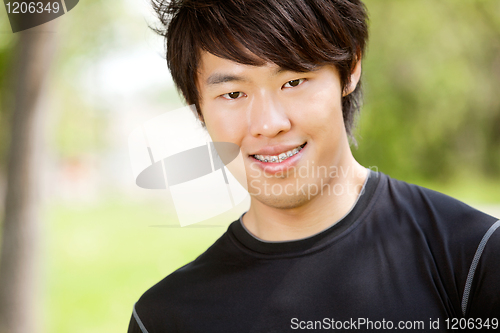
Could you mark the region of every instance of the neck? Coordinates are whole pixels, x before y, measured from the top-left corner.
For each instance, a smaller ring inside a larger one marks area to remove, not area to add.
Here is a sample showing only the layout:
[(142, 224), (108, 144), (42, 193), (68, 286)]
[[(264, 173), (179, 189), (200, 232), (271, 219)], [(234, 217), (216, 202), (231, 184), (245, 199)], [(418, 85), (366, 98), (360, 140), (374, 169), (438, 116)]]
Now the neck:
[(249, 210), (243, 217), (242, 221), (246, 228), (255, 236), (263, 240), (270, 241), (284, 241), (295, 240), (311, 236), (326, 229), (334, 224), (349, 212), (355, 203), (365, 182), (369, 171), (358, 163), (352, 157), (352, 161), (347, 166), (343, 166), (343, 170), (349, 170), (351, 172), (341, 173), (338, 178), (332, 179), (329, 183), (331, 189), (334, 186), (344, 189), (340, 195), (335, 194), (335, 191), (328, 191), (327, 194), (317, 195), (301, 206), (288, 209), (282, 209), (269, 206), (253, 198)]

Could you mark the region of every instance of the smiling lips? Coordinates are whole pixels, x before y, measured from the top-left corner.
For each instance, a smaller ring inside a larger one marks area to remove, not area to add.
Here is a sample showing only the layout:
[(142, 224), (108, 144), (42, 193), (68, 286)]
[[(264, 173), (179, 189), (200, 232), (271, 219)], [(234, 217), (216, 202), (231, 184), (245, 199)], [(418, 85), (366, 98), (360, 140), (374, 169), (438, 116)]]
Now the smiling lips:
[(282, 153), (278, 155), (252, 155), (254, 158), (262, 162), (269, 163), (280, 163), (296, 154), (301, 150), (302, 150), (306, 143), (303, 144), (295, 148)]

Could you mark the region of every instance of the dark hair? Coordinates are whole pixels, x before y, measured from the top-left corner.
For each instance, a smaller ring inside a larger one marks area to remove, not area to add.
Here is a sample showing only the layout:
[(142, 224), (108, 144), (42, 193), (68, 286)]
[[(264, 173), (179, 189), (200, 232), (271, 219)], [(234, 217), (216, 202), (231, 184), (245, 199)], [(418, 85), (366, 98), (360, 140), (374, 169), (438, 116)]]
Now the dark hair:
[[(152, 0), (153, 7), (163, 26), (155, 30), (166, 38), (166, 57), (174, 82), (183, 95), (188, 104), (194, 104), (200, 116), (202, 116), (199, 104), (200, 97), (196, 84), (197, 71), (202, 50), (223, 58), (247, 65), (262, 65), (266, 62), (271, 62), (285, 69), (301, 72), (312, 70), (322, 65), (329, 64), (336, 66), (339, 73), (342, 90), (346, 88), (357, 60), (364, 52), (368, 36), (367, 15), (364, 4), (359, 0), (173, 0)], [(359, 110), (361, 102), (361, 81), (351, 94), (342, 98), (342, 108), (346, 131), (351, 139), (355, 116)]]

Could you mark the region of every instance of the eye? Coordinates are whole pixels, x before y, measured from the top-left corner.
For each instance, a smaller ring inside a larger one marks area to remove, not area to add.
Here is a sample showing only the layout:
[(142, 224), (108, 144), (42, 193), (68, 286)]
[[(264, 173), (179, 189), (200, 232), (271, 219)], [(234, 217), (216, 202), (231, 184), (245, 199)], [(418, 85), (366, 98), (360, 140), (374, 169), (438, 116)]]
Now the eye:
[(221, 97), (226, 99), (231, 100), (237, 99), (241, 97), (245, 96), (245, 94), (241, 92), (232, 92), (221, 95)]
[(293, 80), (289, 81), (283, 85), (283, 87), (288, 88), (292, 88), (297, 86), (301, 84), (306, 80), (304, 79), (295, 79), (297, 80)]

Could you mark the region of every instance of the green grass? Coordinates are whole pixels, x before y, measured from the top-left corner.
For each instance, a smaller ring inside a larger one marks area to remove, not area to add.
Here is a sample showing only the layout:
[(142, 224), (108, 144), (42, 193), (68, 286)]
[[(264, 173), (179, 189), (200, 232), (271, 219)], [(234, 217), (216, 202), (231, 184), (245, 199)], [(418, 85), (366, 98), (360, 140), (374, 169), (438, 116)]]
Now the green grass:
[(421, 181), (416, 183), (422, 186), (441, 192), (456, 198), (469, 204), (500, 204), (500, 180), (496, 179), (486, 180), (482, 178), (478, 178), (467, 176), (462, 177), (458, 177), (443, 184)]
[(143, 292), (174, 270), (194, 259), (207, 248), (225, 231), (227, 227), (197, 228), (154, 227), (150, 225), (169, 224), (177, 224), (159, 206), (117, 201), (105, 201), (90, 207), (79, 207), (60, 204), (54, 204), (48, 207), (46, 216), (45, 261), (45, 307), (44, 313), (46, 332), (54, 333), (113, 332), (126, 332), (133, 305)]

